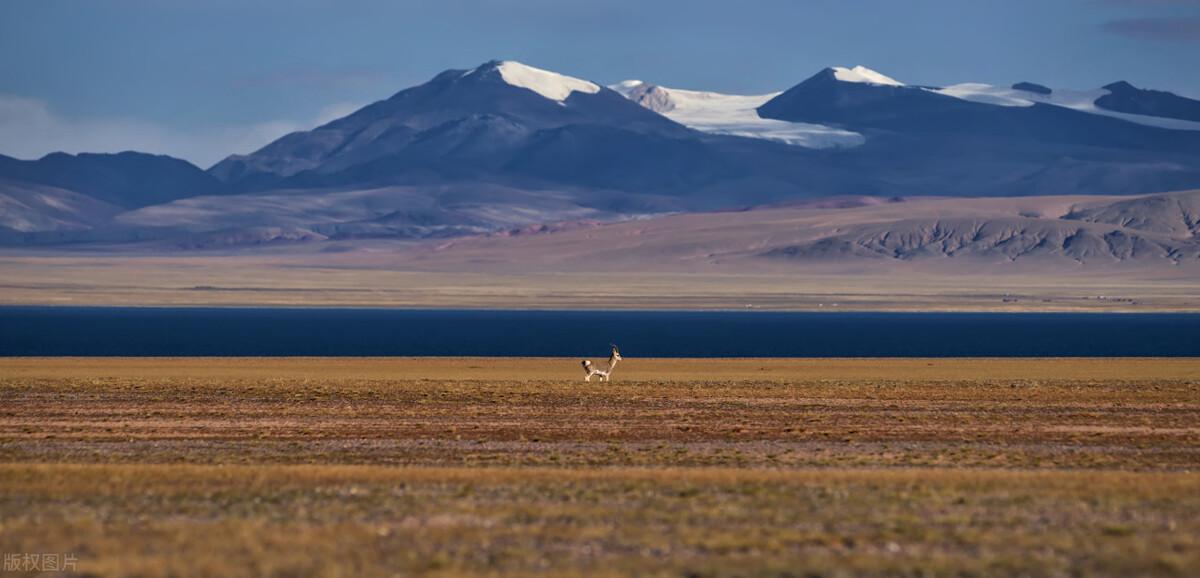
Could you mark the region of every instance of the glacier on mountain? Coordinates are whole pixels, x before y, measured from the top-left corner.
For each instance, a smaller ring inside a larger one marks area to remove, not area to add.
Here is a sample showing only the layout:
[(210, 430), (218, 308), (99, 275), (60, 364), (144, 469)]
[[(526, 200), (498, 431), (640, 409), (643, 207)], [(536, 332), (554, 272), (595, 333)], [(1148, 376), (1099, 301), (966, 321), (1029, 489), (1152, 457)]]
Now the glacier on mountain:
[(608, 87), (644, 106), (688, 127), (707, 133), (764, 139), (809, 148), (834, 148), (859, 146), (866, 140), (860, 133), (818, 124), (791, 122), (761, 118), (755, 109), (780, 93), (757, 95), (735, 95), (661, 87), (636, 80), (628, 80)]

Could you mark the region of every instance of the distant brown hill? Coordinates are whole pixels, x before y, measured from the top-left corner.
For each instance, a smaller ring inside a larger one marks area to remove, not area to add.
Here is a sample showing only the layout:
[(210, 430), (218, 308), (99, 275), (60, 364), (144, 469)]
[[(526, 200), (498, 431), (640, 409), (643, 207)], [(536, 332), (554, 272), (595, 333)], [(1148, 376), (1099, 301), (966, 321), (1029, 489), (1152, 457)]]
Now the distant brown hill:
[(929, 197), (889, 200), (850, 198), (826, 199), (819, 203), (757, 208), (738, 212), (695, 213), (584, 227), (557, 226), (511, 235), (494, 235), (457, 239), (412, 250), (403, 262), (443, 270), (500, 266), (513, 270), (611, 271), (716, 270), (739, 271), (779, 270), (806, 264), (869, 265), (881, 261), (906, 261), (971, 267), (994, 264), (1102, 267), (1115, 264), (1171, 267), (1200, 265), (1200, 237), (1196, 236), (1200, 212), (1200, 190), (1130, 198), (1098, 196), (1030, 197), (973, 199)]

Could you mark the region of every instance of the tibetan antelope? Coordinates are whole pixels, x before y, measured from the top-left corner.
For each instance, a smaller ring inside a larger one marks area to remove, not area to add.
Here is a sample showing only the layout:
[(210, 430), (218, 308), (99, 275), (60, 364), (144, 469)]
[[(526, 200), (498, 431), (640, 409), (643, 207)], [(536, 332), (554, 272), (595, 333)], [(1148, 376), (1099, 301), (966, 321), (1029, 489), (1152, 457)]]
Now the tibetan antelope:
[(592, 376), (599, 376), (602, 381), (607, 382), (611, 380), (611, 374), (617, 364), (622, 358), (618, 348), (615, 344), (610, 344), (612, 348), (610, 357), (607, 366), (602, 369), (593, 365), (590, 360), (582, 360), (582, 366), (585, 372), (585, 376), (584, 381), (589, 383)]

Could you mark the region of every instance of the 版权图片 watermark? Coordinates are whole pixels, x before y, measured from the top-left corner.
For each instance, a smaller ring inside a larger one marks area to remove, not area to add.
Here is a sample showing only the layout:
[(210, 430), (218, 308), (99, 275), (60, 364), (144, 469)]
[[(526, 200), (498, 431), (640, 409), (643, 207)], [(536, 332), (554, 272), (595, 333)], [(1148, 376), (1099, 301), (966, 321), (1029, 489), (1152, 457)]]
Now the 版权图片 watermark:
[(3, 571), (8, 572), (76, 572), (77, 556), (73, 553), (5, 553), (3, 560)]

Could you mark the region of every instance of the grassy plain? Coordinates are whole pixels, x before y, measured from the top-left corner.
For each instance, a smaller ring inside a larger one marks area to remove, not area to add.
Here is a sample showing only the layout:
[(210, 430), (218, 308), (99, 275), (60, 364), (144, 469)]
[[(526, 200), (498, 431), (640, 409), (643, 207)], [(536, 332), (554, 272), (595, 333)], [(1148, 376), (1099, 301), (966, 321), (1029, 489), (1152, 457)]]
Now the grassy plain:
[(804, 264), (770, 270), (712, 267), (689, 271), (664, 266), (594, 271), (524, 270), (521, 261), (467, 261), (457, 270), (421, 269), (429, 263), (404, 261), (412, 254), (383, 247), (377, 253), (186, 255), (131, 256), (104, 254), (69, 255), (0, 251), (0, 305), (421, 307), (557, 309), (588, 308), (615, 309), (737, 309), (827, 311), (965, 311), (1200, 312), (1199, 276), (1197, 267), (1122, 268), (1115, 266), (1092, 268), (1055, 264), (1038, 267), (987, 267), (945, 262), (849, 263)]
[(0, 552), (73, 552), (81, 573), (108, 576), (660, 575), (669, 576), (942, 575), (1194, 575), (1200, 555), (1200, 359), (1050, 359), (626, 360), (611, 383), (581, 383), (576, 359), (457, 358), (390, 359), (0, 359)]

